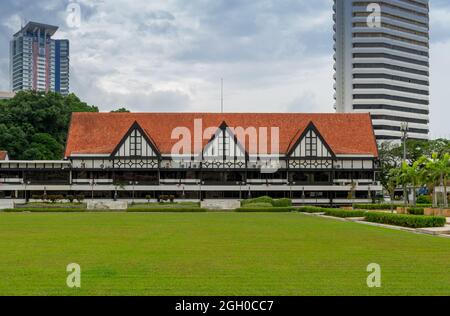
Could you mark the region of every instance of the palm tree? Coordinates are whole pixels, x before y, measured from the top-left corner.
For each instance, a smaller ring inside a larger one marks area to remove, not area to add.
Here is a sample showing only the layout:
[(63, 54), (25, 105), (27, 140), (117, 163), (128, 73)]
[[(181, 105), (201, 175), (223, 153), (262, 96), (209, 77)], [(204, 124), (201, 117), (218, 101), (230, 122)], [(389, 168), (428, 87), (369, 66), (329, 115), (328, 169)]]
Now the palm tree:
[(407, 188), (411, 183), (411, 167), (405, 162), (404, 161), (398, 170), (397, 175), (398, 179), (397, 180), (399, 184), (403, 187), (404, 202), (404, 206), (406, 209), (407, 205)]
[(393, 212), (394, 201), (395, 193), (396, 188), (399, 186), (400, 182), (400, 177), (401, 169), (397, 168), (395, 168), (390, 170), (388, 174), (386, 188), (389, 194), (391, 201), (391, 212)]
[(413, 198), (412, 204), (416, 207), (417, 201), (417, 194), (416, 190), (422, 185), (423, 181), (423, 176), (422, 171), (428, 158), (422, 156), (420, 159), (414, 162), (411, 166), (404, 163), (402, 167), (402, 174), (403, 172), (405, 177), (408, 184), (411, 185)]
[(439, 162), (439, 168), (441, 173), (440, 178), (440, 184), (443, 189), (444, 196), (443, 197), (444, 203), (444, 207), (448, 209), (448, 200), (447, 189), (448, 181), (450, 174), (450, 155), (447, 153), (442, 156), (442, 157)]
[(444, 207), (448, 207), (447, 190), (447, 185), (450, 174), (450, 155), (447, 153), (442, 156), (442, 158), (439, 158), (438, 154), (434, 153), (430, 159), (426, 163), (422, 173), (426, 181), (430, 186), (430, 188), (433, 194), (433, 207), (439, 206), (436, 187), (440, 185), (443, 189), (443, 201)]

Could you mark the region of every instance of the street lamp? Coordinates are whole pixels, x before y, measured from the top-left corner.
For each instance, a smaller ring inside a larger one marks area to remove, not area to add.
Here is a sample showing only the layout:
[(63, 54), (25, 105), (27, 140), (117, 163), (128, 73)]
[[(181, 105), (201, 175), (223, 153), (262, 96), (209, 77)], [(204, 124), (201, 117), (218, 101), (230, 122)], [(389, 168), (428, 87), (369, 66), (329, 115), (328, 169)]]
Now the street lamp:
[(91, 179), (91, 199), (93, 202), (94, 198), (94, 191), (95, 179)]
[(408, 137), (409, 125), (410, 124), (406, 122), (402, 122), (404, 123), (401, 123), (400, 129), (402, 133), (403, 151), (403, 161), (406, 162), (407, 158), (407, 149), (406, 145)]
[(293, 199), (293, 191), (292, 186), (294, 185), (295, 187), (296, 183), (296, 182), (291, 181), (289, 182), (290, 188), (290, 199)]
[(140, 184), (136, 181), (130, 181), (129, 184), (132, 185), (132, 204), (134, 204), (135, 198), (135, 185), (136, 185)]
[[(401, 123), (400, 129), (403, 135), (402, 134), (403, 150), (403, 163), (407, 163), (407, 142), (408, 136), (409, 124), (406, 122), (402, 122), (404, 123)], [(403, 184), (404, 208), (405, 207), (406, 209), (407, 203), (407, 189), (405, 184)]]
[(199, 199), (201, 203), (203, 201), (202, 192), (202, 185), (206, 184), (205, 183), (205, 182), (200, 180), (198, 183), (199, 185)]
[(27, 187), (27, 185), (29, 185), (32, 183), (28, 180), (24, 182), (25, 188), (24, 192), (25, 194), (25, 203), (28, 203)]
[(239, 185), (239, 199), (242, 200), (242, 186), (247, 184), (245, 183), (247, 182), (239, 181), (238, 180), (237, 185)]

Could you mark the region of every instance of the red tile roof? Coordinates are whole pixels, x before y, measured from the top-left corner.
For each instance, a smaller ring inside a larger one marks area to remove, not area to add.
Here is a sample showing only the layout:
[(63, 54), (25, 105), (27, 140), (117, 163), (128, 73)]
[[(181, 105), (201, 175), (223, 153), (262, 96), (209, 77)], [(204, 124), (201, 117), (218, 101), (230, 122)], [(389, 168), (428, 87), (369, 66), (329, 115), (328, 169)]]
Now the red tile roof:
[[(220, 127), (224, 121), (229, 127), (255, 128), (266, 127), (269, 132), (269, 151), (270, 147), (270, 127), (279, 127), (280, 139), (280, 153), (284, 155), (288, 152), (311, 122), (313, 123), (332, 150), (337, 155), (369, 155), (378, 156), (377, 146), (370, 115), (366, 114), (272, 114), (254, 113), (226, 114), (192, 113), (73, 113), (66, 149), (65, 156), (69, 157), (75, 154), (111, 154), (133, 124), (137, 122), (143, 129), (154, 143), (155, 147), (163, 154), (170, 154), (173, 146), (178, 140), (171, 139), (173, 129), (177, 127), (187, 127), (194, 136), (194, 120), (202, 118), (203, 130), (209, 127)], [(209, 140), (203, 140), (203, 147), (207, 144)]]
[(0, 161), (6, 160), (7, 154), (9, 154), (5, 151), (0, 151)]

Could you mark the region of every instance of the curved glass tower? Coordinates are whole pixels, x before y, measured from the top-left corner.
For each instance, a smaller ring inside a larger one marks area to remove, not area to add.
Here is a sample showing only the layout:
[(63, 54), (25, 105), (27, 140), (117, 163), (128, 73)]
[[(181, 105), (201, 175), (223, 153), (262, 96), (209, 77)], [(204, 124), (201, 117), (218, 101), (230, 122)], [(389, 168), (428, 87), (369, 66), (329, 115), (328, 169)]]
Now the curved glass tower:
[(407, 123), (409, 137), (413, 139), (428, 139), (429, 131), (429, 0), (382, 0), (372, 1), (334, 0), (335, 100), (335, 110), (340, 113), (357, 112), (371, 112), (377, 140), (396, 140), (402, 137), (402, 127)]

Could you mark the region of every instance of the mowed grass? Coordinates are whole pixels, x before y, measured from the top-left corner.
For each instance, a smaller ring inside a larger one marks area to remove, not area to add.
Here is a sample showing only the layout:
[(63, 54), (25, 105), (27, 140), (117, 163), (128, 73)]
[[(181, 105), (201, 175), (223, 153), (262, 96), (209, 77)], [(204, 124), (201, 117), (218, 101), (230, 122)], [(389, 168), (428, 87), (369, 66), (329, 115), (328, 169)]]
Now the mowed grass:
[[(52, 214), (0, 214), (0, 295), (450, 295), (450, 239), (420, 235), (351, 223), (312, 217), (296, 213), (276, 214), (220, 213), (168, 214), (98, 213)], [(371, 263), (379, 263), (382, 269), (382, 289), (369, 289), (366, 284), (367, 266)], [(70, 263), (81, 264), (81, 289), (69, 289), (66, 285), (66, 266)]]

